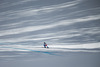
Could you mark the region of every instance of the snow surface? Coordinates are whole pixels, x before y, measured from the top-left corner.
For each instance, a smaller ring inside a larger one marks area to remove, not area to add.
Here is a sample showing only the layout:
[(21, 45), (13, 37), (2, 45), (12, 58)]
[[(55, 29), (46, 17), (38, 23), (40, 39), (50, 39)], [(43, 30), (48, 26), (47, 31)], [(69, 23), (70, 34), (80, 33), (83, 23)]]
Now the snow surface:
[[(100, 67), (100, 0), (0, 0), (0, 67)], [(43, 48), (43, 42), (44, 42), (48, 43), (49, 49), (45, 48)]]
[[(61, 48), (61, 45), (57, 46), (49, 45), (49, 48), (44, 48), (41, 46), (35, 46), (29, 45), (31, 46), (25, 45), (8, 45), (10, 46), (4, 45), (0, 46), (0, 67), (100, 67), (100, 63), (99, 65), (100, 59), (100, 49), (97, 47), (92, 48), (94, 47), (92, 47), (88, 48), (90, 47), (86, 48), (88, 47), (85, 48), (85, 44), (84, 43), (82, 48), (82, 45), (77, 45), (77, 47), (73, 45), (68, 46), (64, 45), (66, 46), (63, 45)], [(94, 45), (99, 46), (99, 43), (94, 43)], [(92, 43), (91, 45), (93, 45)]]
[[(4, 51), (2, 52), (1, 50), (0, 55), (0, 67), (100, 67), (99, 61), (100, 63), (100, 57), (99, 59), (100, 55), (100, 52), (78, 52), (80, 51), (76, 52), (69, 52), (71, 51), (63, 52), (53, 52), (53, 54), (39, 52), (41, 53), (38, 52), (30, 51)], [(51, 50), (50, 52), (52, 52)]]

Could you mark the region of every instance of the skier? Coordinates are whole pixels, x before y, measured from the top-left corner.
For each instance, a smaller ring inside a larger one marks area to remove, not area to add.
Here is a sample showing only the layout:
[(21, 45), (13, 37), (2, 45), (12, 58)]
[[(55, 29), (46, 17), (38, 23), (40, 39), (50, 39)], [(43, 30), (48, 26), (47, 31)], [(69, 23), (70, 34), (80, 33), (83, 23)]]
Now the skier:
[(44, 48), (49, 48), (45, 42), (44, 43)]

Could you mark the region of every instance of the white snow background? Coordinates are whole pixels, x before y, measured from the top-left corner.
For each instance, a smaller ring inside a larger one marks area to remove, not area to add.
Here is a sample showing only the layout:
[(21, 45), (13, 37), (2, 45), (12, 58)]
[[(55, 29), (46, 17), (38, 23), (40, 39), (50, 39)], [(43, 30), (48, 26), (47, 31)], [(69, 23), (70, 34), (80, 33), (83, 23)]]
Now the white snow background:
[[(100, 67), (100, 1), (98, 0), (0, 0), (0, 67)], [(49, 48), (43, 48), (43, 42), (45, 42), (48, 44)]]

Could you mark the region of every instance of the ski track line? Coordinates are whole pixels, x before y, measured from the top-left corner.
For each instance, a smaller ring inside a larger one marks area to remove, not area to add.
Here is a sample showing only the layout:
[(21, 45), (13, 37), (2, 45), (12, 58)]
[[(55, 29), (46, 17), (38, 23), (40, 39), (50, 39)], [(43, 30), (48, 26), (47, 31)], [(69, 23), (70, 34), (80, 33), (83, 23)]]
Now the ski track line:
[(40, 51), (29, 49), (19, 48), (7, 47), (0, 47), (3, 48), (10, 48), (15, 49), (26, 50), (35, 52), (48, 54), (50, 55), (61, 56), (61, 55), (54, 54), (57, 52), (50, 52), (44, 51)]

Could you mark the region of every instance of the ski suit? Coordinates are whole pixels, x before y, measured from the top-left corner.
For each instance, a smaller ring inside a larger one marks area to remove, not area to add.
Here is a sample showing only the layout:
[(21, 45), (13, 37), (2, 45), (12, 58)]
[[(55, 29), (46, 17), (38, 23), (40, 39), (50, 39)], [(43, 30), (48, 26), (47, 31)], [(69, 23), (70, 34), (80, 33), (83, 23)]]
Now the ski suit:
[(44, 41), (44, 48), (48, 47), (47, 46), (47, 45)]

